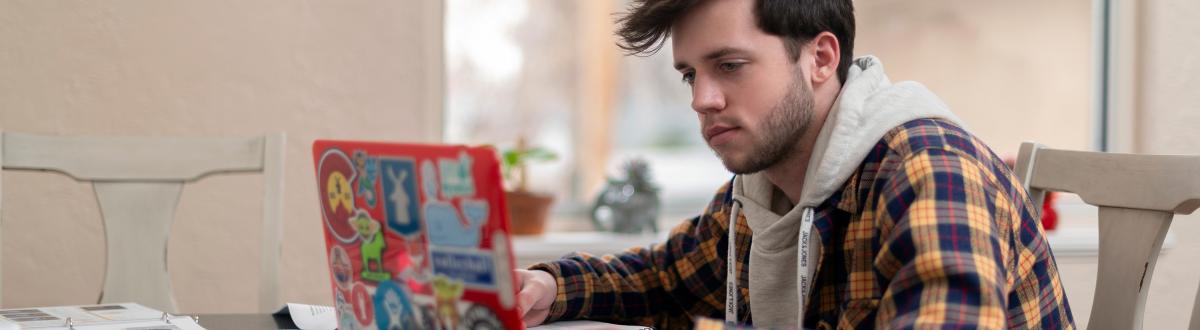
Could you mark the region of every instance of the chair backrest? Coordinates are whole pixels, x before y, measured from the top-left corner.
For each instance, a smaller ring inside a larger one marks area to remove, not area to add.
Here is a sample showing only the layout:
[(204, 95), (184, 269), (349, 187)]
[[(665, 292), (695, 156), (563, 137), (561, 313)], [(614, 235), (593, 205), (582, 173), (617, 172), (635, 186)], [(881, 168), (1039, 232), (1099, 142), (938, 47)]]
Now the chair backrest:
[(183, 185), (211, 174), (243, 172), (262, 172), (265, 186), (261, 242), (262, 256), (259, 285), (259, 311), (266, 312), (280, 307), (278, 275), (282, 230), (281, 216), (284, 135), (280, 133), (250, 138), (90, 137), (68, 137), (2, 132), (0, 136), (0, 168), (7, 170), (58, 171), (80, 181), (91, 182), (100, 206), (106, 236), (107, 258), (103, 289), (98, 303), (137, 302), (150, 307), (172, 312), (177, 311), (166, 263), (166, 253), (169, 230)]
[[(1174, 214), (1190, 214), (1200, 206), (1200, 156), (1152, 155), (1123, 154), (1049, 149), (1037, 144), (1027, 142), (1022, 144), (1015, 172), (1029, 192), (1034, 204), (1040, 207), (1046, 191), (1063, 191), (1077, 194), (1084, 202), (1099, 207), (1099, 255), (1096, 291), (1088, 325), (1088, 329), (1141, 329), (1146, 298), (1156, 261)], [(1198, 329), (1198, 313), (1193, 311), (1191, 329)]]

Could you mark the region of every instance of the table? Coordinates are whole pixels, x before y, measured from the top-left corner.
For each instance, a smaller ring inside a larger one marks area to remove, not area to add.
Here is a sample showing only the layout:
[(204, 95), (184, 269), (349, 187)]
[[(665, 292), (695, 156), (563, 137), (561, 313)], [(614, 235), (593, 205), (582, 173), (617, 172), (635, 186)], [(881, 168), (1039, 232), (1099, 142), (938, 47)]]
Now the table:
[(288, 316), (275, 317), (271, 314), (198, 314), (198, 324), (208, 330), (265, 330), (288, 329), (298, 329)]

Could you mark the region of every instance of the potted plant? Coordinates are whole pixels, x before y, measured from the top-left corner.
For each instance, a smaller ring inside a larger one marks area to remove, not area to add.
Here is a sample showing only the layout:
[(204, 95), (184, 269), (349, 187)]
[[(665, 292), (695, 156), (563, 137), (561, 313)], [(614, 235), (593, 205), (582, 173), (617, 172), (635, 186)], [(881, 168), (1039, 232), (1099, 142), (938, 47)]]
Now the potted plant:
[(503, 151), (500, 155), (505, 179), (511, 185), (506, 191), (506, 198), (511, 226), (511, 230), (514, 235), (537, 235), (544, 232), (550, 208), (553, 203), (554, 195), (534, 192), (528, 189), (528, 166), (530, 162), (555, 160), (557, 156), (553, 151), (539, 147), (527, 147), (524, 138), (519, 138), (515, 148)]

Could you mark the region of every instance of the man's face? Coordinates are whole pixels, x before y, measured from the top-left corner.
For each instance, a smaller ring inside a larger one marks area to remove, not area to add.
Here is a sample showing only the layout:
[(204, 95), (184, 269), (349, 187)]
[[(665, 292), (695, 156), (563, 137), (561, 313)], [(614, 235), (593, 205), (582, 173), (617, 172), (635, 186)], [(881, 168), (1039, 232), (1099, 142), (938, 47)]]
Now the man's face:
[(694, 8), (672, 27), (673, 54), (677, 69), (692, 86), (692, 107), (698, 113), (703, 137), (729, 171), (740, 174), (758, 172), (780, 162), (796, 150), (800, 139), (809, 128), (814, 106), (812, 91), (805, 73), (788, 54), (781, 38), (767, 34), (757, 27), (751, 1), (735, 0), (709, 0)]

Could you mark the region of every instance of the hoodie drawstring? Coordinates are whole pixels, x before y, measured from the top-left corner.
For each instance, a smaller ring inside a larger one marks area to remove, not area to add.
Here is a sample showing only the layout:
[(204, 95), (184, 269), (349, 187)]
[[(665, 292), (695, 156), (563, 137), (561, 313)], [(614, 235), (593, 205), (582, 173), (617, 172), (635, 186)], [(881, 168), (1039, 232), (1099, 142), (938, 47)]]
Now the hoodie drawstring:
[(805, 305), (811, 283), (811, 268), (809, 262), (810, 235), (812, 230), (814, 218), (814, 209), (810, 207), (804, 209), (798, 237), (797, 248), (797, 263), (798, 267), (797, 272), (799, 281), (797, 285), (798, 302), (797, 327), (803, 329), (804, 323)]
[(736, 225), (740, 214), (741, 202), (734, 198), (727, 233), (728, 231), (727, 276), (726, 313), (725, 320), (727, 324), (734, 324), (738, 323), (738, 297), (739, 299), (736, 265), (737, 263), (736, 242)]
[[(797, 240), (797, 272), (798, 278), (797, 289), (798, 301), (797, 326), (803, 329), (806, 299), (812, 282), (812, 268), (809, 262), (810, 239), (815, 215), (812, 207), (804, 208)], [(727, 283), (725, 320), (726, 324), (738, 324), (738, 301), (739, 297), (737, 275), (736, 231), (738, 218), (740, 218), (741, 202), (734, 198), (728, 226), (727, 271)]]

